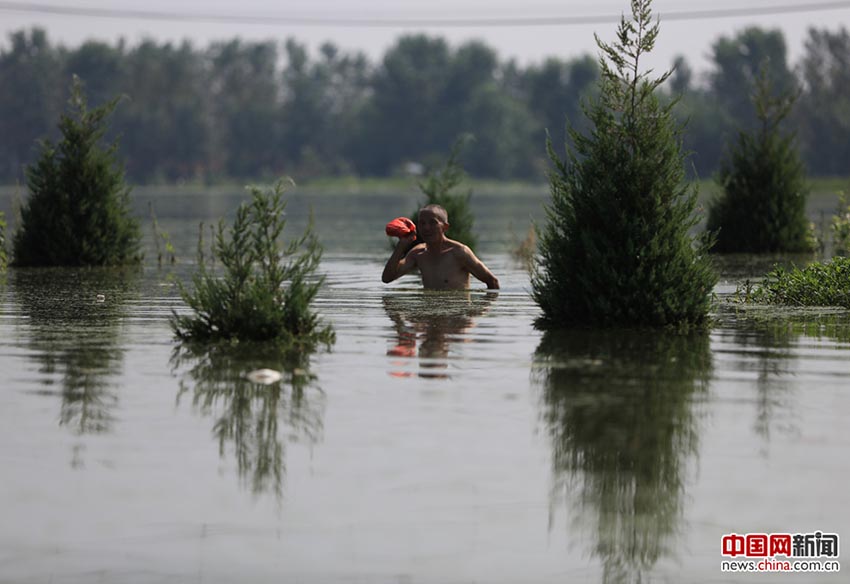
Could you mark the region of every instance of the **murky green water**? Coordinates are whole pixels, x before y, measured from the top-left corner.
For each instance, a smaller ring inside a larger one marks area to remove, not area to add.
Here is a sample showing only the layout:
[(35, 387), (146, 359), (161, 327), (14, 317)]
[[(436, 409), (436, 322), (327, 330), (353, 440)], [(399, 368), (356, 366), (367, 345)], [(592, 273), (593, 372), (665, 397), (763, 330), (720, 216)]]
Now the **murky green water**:
[[(716, 327), (704, 334), (587, 331), (544, 336), (531, 325), (538, 312), (528, 293), (528, 274), (505, 252), (508, 226), (523, 236), (531, 214), (540, 217), (538, 202), (530, 199), (477, 211), (487, 231), (480, 254), (502, 281), (501, 292), (423, 293), (411, 277), (388, 287), (379, 282), (387, 242), (380, 232), (388, 217), (407, 212), (416, 197), (311, 201), (327, 251), (322, 267), (328, 279), (317, 306), (338, 332), (334, 350), (295, 358), (269, 350), (193, 352), (174, 345), (167, 319), (173, 309), (183, 309), (173, 281), (188, 278), (198, 221), (224, 213), (236, 197), (223, 201), (187, 197), (156, 203), (161, 225), (170, 232), (181, 259), (176, 266), (122, 272), (98, 270), (13, 270), (0, 283), (0, 519), (0, 582), (751, 582), (843, 582), (842, 574), (723, 574), (719, 542), (725, 533), (850, 533), (850, 508), (846, 503), (850, 440), (850, 316), (844, 311), (746, 311), (718, 308)], [(746, 276), (761, 274), (773, 259), (724, 263), (721, 295)], [(261, 366), (288, 371), (282, 383), (268, 386), (248, 382), (244, 373)], [(292, 223), (303, 226), (307, 201), (293, 200)]]

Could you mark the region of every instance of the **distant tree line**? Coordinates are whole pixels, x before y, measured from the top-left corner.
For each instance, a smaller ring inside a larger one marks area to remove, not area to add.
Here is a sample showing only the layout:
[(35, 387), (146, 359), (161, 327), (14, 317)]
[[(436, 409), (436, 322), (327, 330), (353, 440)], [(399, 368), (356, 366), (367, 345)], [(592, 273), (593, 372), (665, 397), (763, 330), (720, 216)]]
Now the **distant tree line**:
[[(462, 133), (476, 136), (464, 156), (464, 167), (474, 177), (542, 179), (548, 166), (545, 144), (547, 130), (556, 146), (571, 138), (565, 131), (567, 118), (580, 131), (588, 127), (580, 103), (598, 88), (599, 71), (595, 56), (587, 55), (569, 59), (552, 58), (526, 67), (500, 60), (495, 50), (478, 41), (452, 47), (443, 38), (418, 35), (400, 37), (377, 65), (359, 53), (344, 53), (328, 42), (313, 56), (295, 39), (283, 43), (232, 41), (213, 43), (206, 48), (145, 41), (135, 46), (90, 41), (74, 49), (52, 44), (42, 29), (14, 32), (0, 52), (0, 182), (23, 180), (25, 165), (35, 161), (37, 140), (57, 137), (55, 123), (66, 102), (72, 75), (80, 76), (93, 107), (120, 95), (126, 96), (115, 112), (112, 128), (119, 136), (128, 179), (138, 183), (248, 179), (288, 175), (297, 179), (341, 175), (384, 176), (400, 173), (410, 161), (433, 167)], [(682, 95), (673, 112), (688, 121), (684, 139), (697, 175), (709, 178), (718, 168), (730, 136), (758, 121), (749, 97), (758, 72), (765, 66), (774, 86), (800, 92), (789, 125), (798, 135), (804, 161), (812, 175), (850, 175), (850, 36), (847, 31), (810, 30), (801, 61), (794, 68), (788, 63), (786, 43), (781, 31), (748, 28), (730, 37), (721, 37), (711, 46), (712, 68), (704, 79), (696, 79), (684, 58), (678, 58), (664, 92), (670, 97)]]

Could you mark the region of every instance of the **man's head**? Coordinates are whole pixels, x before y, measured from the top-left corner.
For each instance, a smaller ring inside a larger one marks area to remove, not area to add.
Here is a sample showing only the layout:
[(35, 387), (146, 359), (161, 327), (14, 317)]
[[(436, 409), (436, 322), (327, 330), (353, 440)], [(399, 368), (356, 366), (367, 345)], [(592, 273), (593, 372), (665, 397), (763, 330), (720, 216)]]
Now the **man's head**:
[(440, 241), (449, 227), (448, 216), (446, 211), (441, 205), (431, 204), (420, 209), (418, 217), (418, 231), (423, 240), (427, 243)]

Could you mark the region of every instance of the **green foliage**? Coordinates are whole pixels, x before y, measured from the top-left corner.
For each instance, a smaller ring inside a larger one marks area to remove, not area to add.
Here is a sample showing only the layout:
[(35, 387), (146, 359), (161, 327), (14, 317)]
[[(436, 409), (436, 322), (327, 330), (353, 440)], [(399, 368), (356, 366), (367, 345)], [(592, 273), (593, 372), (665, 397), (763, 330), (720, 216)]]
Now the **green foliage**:
[(61, 116), (59, 124), (62, 139), (55, 145), (47, 139), (41, 143), (39, 160), (27, 169), (27, 181), (30, 197), (21, 211), (21, 225), (14, 238), (14, 263), (19, 266), (66, 266), (119, 265), (139, 262), (140, 230), (137, 220), (130, 216), (129, 188), (124, 181), (124, 174), (116, 159), (117, 142), (105, 148), (100, 144), (107, 128), (107, 120), (117, 105), (119, 97), (93, 110), (88, 109), (81, 81), (75, 77), (71, 87), (68, 113)]
[[(690, 179), (700, 180), (701, 176), (710, 176), (718, 167), (723, 155), (724, 138), (727, 133), (727, 128), (731, 123), (723, 106), (719, 103), (715, 94), (699, 85), (692, 87), (687, 87), (685, 92), (676, 100), (673, 112), (678, 121), (688, 128), (683, 137), (683, 146), (686, 152), (692, 152), (692, 158), (688, 161), (694, 164), (686, 170)], [(685, 82), (680, 79), (671, 79), (671, 86), (680, 86)]]
[(179, 338), (186, 341), (275, 341), (285, 345), (313, 346), (319, 343), (331, 344), (335, 338), (330, 325), (324, 326), (309, 307), (324, 280), (313, 276), (321, 257), (321, 247), (310, 226), (302, 236), (283, 246), (281, 238), (286, 221), (283, 183), (279, 181), (270, 192), (251, 186), (251, 205), (241, 204), (231, 229), (226, 231), (223, 221), (219, 224), (212, 247), (212, 260), (221, 264), (223, 271), (221, 277), (211, 271), (203, 255), (199, 253), (198, 270), (193, 277), (194, 291), (189, 291), (181, 287), (181, 295), (194, 314), (172, 316), (172, 327)]
[[(596, 60), (588, 54), (568, 61), (555, 58), (547, 58), (541, 65), (532, 65), (524, 73), (524, 88), (528, 95), (529, 108), (537, 113), (543, 130), (548, 131), (555, 144), (572, 144), (564, 121), (565, 117), (577, 125), (580, 130), (586, 130), (586, 119), (581, 116), (581, 101), (598, 93), (599, 77), (599, 67)], [(543, 132), (539, 131), (534, 138), (538, 139)]]
[(716, 252), (795, 252), (812, 250), (812, 242), (805, 208), (808, 195), (804, 165), (799, 157), (793, 134), (782, 134), (779, 126), (792, 110), (796, 97), (787, 92), (774, 96), (765, 69), (756, 82), (752, 99), (760, 126), (754, 131), (740, 131), (737, 140), (728, 156), (722, 163), (718, 180), (723, 190), (722, 194), (710, 207), (707, 226), (710, 231), (717, 231)]
[(588, 136), (571, 129), (575, 149), (568, 149), (568, 160), (562, 161), (548, 142), (548, 151), (555, 168), (550, 173), (552, 201), (547, 209), (548, 223), (540, 234), (540, 258), (532, 278), (533, 296), (544, 312), (538, 325), (548, 329), (580, 325), (625, 326), (696, 326), (706, 322), (712, 288), (716, 279), (707, 254), (708, 241), (695, 242), (688, 232), (695, 224), (696, 190), (684, 184), (684, 156), (681, 146), (681, 127), (672, 120), (671, 104), (662, 105), (655, 93), (670, 73), (653, 80), (639, 70), (640, 60), (653, 47), (659, 27), (651, 24), (650, 0), (632, 1), (633, 20), (621, 19), (617, 42), (610, 46), (596, 39), (602, 51), (600, 97), (584, 108), (594, 128)]
[[(466, 142), (470, 140), (471, 136), (463, 136), (453, 145), (449, 158), (441, 168), (429, 172), (423, 180), (419, 182), (419, 188), (426, 198), (425, 202), (421, 204), (420, 208), (432, 204), (441, 205), (447, 212), (450, 226), (447, 232), (448, 237), (466, 245), (473, 250), (477, 244), (477, 238), (473, 232), (474, 219), (470, 206), (471, 190), (464, 193), (452, 192), (466, 179), (466, 174), (459, 160), (459, 156)], [(411, 216), (417, 222), (419, 208)]]
[(712, 57), (714, 68), (709, 79), (712, 97), (721, 105), (723, 112), (717, 121), (728, 128), (737, 127), (751, 128), (757, 119), (749, 93), (749, 89), (760, 76), (764, 76), (781, 92), (791, 91), (796, 83), (792, 71), (788, 68), (786, 43), (781, 29), (765, 29), (750, 26), (730, 37), (722, 36), (712, 44)]
[[(256, 134), (241, 142), (226, 142), (233, 137), (226, 134), (229, 122), (220, 109), (213, 112), (210, 87), (218, 87), (219, 102), (231, 99), (238, 89), (240, 98), (246, 92), (256, 101), (256, 93), (245, 90), (245, 85), (254, 85), (243, 78), (239, 86), (237, 80), (231, 85), (212, 72), (212, 49), (206, 53), (197, 50), (187, 40), (179, 45), (169, 43), (158, 44), (148, 38), (132, 49), (125, 50), (119, 64), (119, 76), (110, 79), (120, 80), (115, 89), (131, 97), (116, 115), (115, 126), (122, 134), (122, 150), (127, 161), (128, 176), (139, 182), (195, 181), (229, 163), (229, 158), (219, 152), (225, 143), (240, 151), (255, 155), (254, 146), (259, 143), (264, 146)], [(246, 103), (241, 104), (247, 118), (254, 112), (247, 105), (262, 106), (245, 98)], [(100, 72), (88, 70), (79, 74), (92, 83)], [(258, 158), (255, 165), (261, 166), (265, 160)]]
[(850, 133), (850, 93), (846, 90), (850, 83), (850, 61), (847, 57), (850, 52), (850, 32), (843, 26), (837, 31), (810, 29), (805, 44), (805, 50), (799, 69), (803, 90), (796, 118), (808, 168), (810, 172), (826, 176), (847, 175), (850, 158), (850, 142), (847, 138)]
[(766, 275), (762, 282), (754, 286), (747, 282), (736, 291), (737, 301), (745, 303), (770, 304), (797, 306), (838, 306), (850, 308), (850, 258), (837, 257), (828, 262), (815, 262), (802, 269), (797, 268), (789, 269), (778, 267)]
[[(555, 144), (573, 143), (564, 133), (565, 113), (581, 133), (586, 131), (579, 104), (596, 90), (599, 71), (592, 55), (550, 58), (523, 68), (477, 40), (453, 48), (443, 37), (404, 35), (374, 64), (361, 53), (344, 51), (329, 43), (312, 53), (295, 39), (283, 43), (224, 40), (205, 47), (145, 40), (136, 45), (89, 41), (73, 48), (51, 44), (43, 30), (12, 32), (0, 52), (0, 179), (11, 184), (33, 160), (32, 142), (48, 135), (63, 106), (65, 81), (73, 72), (85, 81), (92, 104), (119, 93), (131, 96), (116, 113), (113, 127), (120, 133), (128, 177), (135, 182), (207, 182), (275, 176), (284, 168), (303, 178), (352, 175), (390, 176), (408, 161), (429, 162), (462, 131), (476, 134), (479, 146), (465, 158), (465, 167), (472, 176), (537, 180), (547, 161), (537, 145), (547, 127)], [(790, 69), (782, 31), (751, 27), (718, 39), (709, 48), (712, 67), (706, 84), (694, 82), (682, 58), (668, 86), (676, 93), (685, 93), (676, 115), (689, 122), (684, 147), (696, 153), (691, 161), (701, 177), (717, 171), (726, 136), (756, 123), (748, 92), (762, 62), (768, 58), (771, 79), (780, 88), (805, 87), (795, 119), (808, 168), (822, 176), (850, 174), (848, 94), (850, 36), (846, 30), (810, 30), (799, 67)]]
[(61, 75), (61, 53), (59, 48), (51, 45), (43, 29), (35, 28), (29, 31), (23, 30), (8, 34), (6, 48), (0, 49), (0, 138), (0, 174), (6, 183), (11, 183), (21, 178), (21, 169), (32, 160), (33, 142), (40, 137), (48, 135), (62, 109), (62, 97), (65, 83)]

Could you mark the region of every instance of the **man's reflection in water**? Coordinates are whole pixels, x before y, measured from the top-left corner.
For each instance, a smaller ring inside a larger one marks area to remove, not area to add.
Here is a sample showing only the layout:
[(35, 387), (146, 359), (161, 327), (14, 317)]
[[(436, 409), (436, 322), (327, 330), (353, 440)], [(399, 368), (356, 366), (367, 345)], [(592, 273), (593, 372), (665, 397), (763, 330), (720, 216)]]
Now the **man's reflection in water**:
[(541, 419), (551, 442), (553, 475), (552, 512), (563, 501), (575, 522), (570, 528), (586, 534), (590, 553), (601, 560), (604, 583), (645, 582), (659, 559), (670, 554), (680, 527), (689, 469), (693, 470), (699, 442), (695, 403), (706, 390), (711, 373), (712, 361), (708, 334), (703, 331), (681, 335), (670, 331), (596, 331), (582, 330), (544, 335), (536, 353), (531, 376), (541, 391)]
[(411, 377), (417, 374), (404, 369), (412, 364), (414, 356), (419, 358), (419, 377), (443, 379), (448, 378), (448, 361), (453, 343), (470, 341), (466, 334), (475, 326), (475, 318), (485, 314), (498, 293), (494, 292), (447, 291), (418, 293), (411, 295), (384, 295), (383, 300), (384, 308), (395, 329), (394, 345), (387, 350), (387, 355), (396, 359), (391, 360), (390, 375), (397, 377)]

